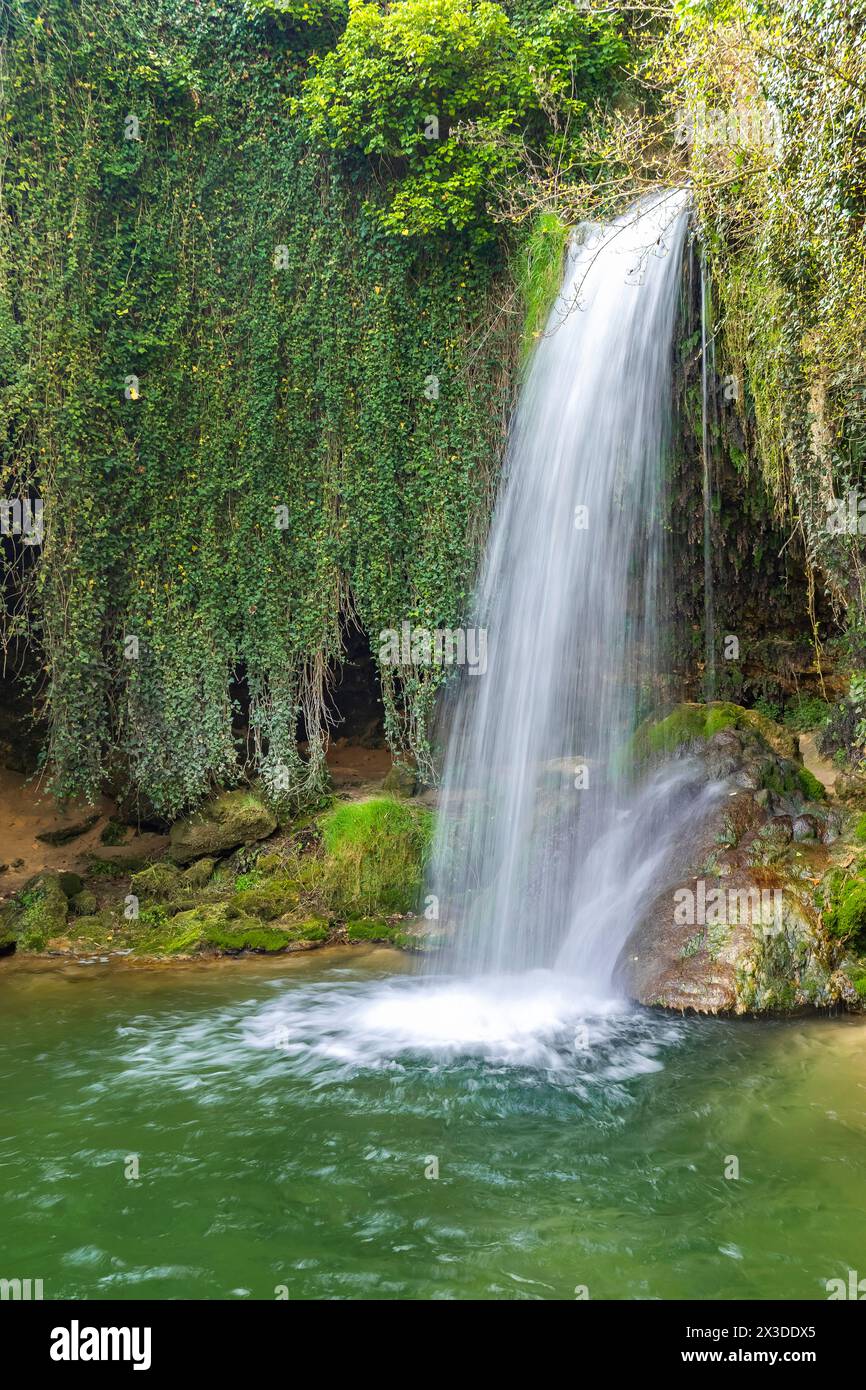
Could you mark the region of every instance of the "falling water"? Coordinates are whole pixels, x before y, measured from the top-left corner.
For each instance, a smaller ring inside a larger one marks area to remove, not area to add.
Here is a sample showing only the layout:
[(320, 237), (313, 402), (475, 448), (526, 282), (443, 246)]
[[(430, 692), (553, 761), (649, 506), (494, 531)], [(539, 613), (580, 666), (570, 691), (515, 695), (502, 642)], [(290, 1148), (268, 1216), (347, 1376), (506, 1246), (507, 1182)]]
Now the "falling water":
[(431, 885), (445, 930), (453, 929), (454, 964), (461, 976), (545, 969), (608, 989), (618, 949), (700, 792), (662, 773), (635, 798), (617, 772), (625, 740), (657, 692), (659, 611), (664, 573), (665, 459), (670, 423), (672, 342), (687, 212), (683, 194), (663, 194), (643, 202), (611, 226), (585, 228), (570, 248), (564, 283), (523, 388), (477, 596), (477, 622), (488, 630), (488, 665), (484, 675), (463, 675), (450, 730)]
[(704, 572), (704, 631), (705, 653), (704, 698), (709, 701), (716, 698), (714, 593), (712, 559), (712, 490), (709, 400), (709, 379), (715, 376), (714, 364), (715, 340), (708, 335), (709, 303), (709, 286), (707, 273), (706, 250), (701, 248), (701, 357), (702, 409), (703, 518)]

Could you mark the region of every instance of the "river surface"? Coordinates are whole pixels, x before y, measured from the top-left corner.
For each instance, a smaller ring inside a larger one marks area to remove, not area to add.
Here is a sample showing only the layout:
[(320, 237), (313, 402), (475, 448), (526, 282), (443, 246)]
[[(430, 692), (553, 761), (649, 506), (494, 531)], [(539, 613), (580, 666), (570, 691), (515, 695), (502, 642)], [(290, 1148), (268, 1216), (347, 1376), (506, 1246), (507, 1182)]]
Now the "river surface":
[(585, 1289), (591, 1299), (826, 1298), (826, 1280), (866, 1270), (866, 1022), (851, 1018), (774, 1022), (688, 1020), (632, 1011), (615, 1001), (579, 999), (568, 982), (541, 973), (515, 990), (415, 978), (404, 959), (388, 951), (346, 949), (283, 959), (152, 968), (0, 961), (2, 1119), (0, 1123), (0, 1277), (43, 1278), (45, 1298), (572, 1299)]

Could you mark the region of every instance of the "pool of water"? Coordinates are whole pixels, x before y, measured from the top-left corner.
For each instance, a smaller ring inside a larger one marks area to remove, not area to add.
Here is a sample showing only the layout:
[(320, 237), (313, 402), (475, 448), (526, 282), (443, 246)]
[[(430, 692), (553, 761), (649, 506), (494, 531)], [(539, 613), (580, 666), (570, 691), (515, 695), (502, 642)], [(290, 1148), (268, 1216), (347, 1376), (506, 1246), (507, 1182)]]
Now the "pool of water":
[(485, 988), (416, 978), (392, 952), (346, 950), (289, 958), (152, 969), (0, 961), (0, 1188), (0, 1277), (43, 1278), (45, 1298), (312, 1298), (571, 1299), (585, 1286), (590, 1298), (826, 1298), (826, 1280), (866, 1269), (866, 1023), (850, 1018), (773, 1022), (687, 1020), (630, 1010), (614, 1000), (584, 999), (575, 985), (543, 975)]

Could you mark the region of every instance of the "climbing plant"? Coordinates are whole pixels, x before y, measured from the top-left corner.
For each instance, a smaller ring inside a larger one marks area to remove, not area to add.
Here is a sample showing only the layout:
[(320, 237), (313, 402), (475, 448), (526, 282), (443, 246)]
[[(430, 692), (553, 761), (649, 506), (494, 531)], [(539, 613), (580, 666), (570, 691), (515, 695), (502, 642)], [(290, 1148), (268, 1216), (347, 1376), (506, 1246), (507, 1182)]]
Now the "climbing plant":
[[(521, 120), (537, 100), (518, 17), (492, 4), (430, 0), (344, 8), (338, 0), (260, 0), (204, 6), (193, 0), (17, 0), (3, 6), (0, 241), (0, 495), (40, 503), (41, 536), (4, 535), (6, 651), (29, 651), (47, 727), (45, 769), (57, 794), (131, 791), (141, 806), (172, 816), (215, 784), (259, 774), (274, 797), (295, 800), (322, 786), (330, 704), (346, 622), (361, 623), (377, 655), (379, 631), (409, 623), (454, 628), (465, 613), (504, 438), (523, 310), (518, 288), (521, 235), (496, 224), (482, 176), (494, 157), (479, 156), (465, 218), (433, 216), (434, 184), (464, 157), (436, 164), (423, 201), (411, 178), (426, 150), (404, 134), (417, 104), (404, 74), (374, 106), (358, 84), (318, 103), (336, 64), (373, 62), (356, 35), (423, 31), (426, 71), (466, 88), (453, 119)], [(432, 772), (429, 720), (441, 668), (380, 665), (388, 742)], [(413, 56), (390, 38), (375, 61), (416, 74)], [(548, 72), (577, 50), (547, 43)], [(387, 148), (397, 162), (386, 171), (367, 153)], [(467, 58), (450, 52), (451, 37), (466, 34)], [(390, 100), (397, 110), (395, 136), (383, 113)]]

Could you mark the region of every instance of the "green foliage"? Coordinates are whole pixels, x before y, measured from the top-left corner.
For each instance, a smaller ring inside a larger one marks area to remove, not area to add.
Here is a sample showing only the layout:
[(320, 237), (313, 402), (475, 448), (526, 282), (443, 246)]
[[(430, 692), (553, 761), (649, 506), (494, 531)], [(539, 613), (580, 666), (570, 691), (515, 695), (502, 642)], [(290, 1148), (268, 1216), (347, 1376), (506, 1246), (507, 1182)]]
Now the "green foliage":
[(432, 832), (431, 812), (394, 799), (381, 797), (338, 805), (323, 818), (323, 842), (327, 858), (323, 868), (323, 882), (336, 911), (361, 916), (378, 912), (407, 912), (416, 906)]
[(834, 895), (826, 916), (828, 929), (832, 935), (846, 942), (856, 949), (866, 948), (866, 880), (858, 877), (843, 882)]
[(500, 130), (515, 124), (533, 104), (534, 93), (521, 44), (502, 8), (488, 0), (402, 0), (386, 10), (364, 1), (351, 4), (349, 23), (335, 50), (314, 63), (298, 106), (310, 121), (311, 135), (336, 151), (356, 150), (383, 160), (408, 162), (408, 172), (381, 221), (390, 230), (409, 234), (451, 229), (462, 231), (479, 217), (484, 188), (496, 165), (489, 148), (459, 145), (449, 137), (462, 121), (479, 120)]
[[(372, 171), (337, 164), (289, 109), (306, 69), (292, 30), (272, 14), (200, 6), (192, 0), (44, 0), (37, 25), (32, 4), (13, 0), (4, 60), (9, 102), (0, 215), (0, 494), (44, 499), (45, 545), (10, 557), (5, 637), (36, 651), (45, 672), (48, 770), (56, 793), (95, 795), (106, 781), (128, 783), (143, 802), (171, 817), (246, 772), (289, 805), (321, 794), (329, 685), (339, 665), (342, 625), (354, 614), (372, 638), (405, 620), (431, 627), (457, 627), (465, 612), (499, 455), (515, 349), (510, 323), (497, 311), (511, 284), (501, 258), (453, 241), (423, 247), (383, 236), (363, 208), (376, 184)], [(385, 667), (381, 677), (387, 736), (429, 776), (428, 717), (441, 672)], [(125, 656), (128, 635), (139, 638), (138, 658)], [(436, 400), (424, 392), (431, 373), (440, 383)]]
[(690, 149), (689, 168), (721, 304), (722, 346), (740, 386), (739, 401), (752, 453), (770, 486), (780, 518), (794, 524), (805, 541), (810, 565), (820, 570), (833, 600), (859, 624), (866, 605), (866, 577), (858, 528), (830, 525), (835, 500), (863, 490), (866, 477), (866, 348), (862, 328), (866, 311), (866, 260), (862, 225), (866, 208), (866, 147), (861, 136), (866, 113), (866, 7), (830, 0), (768, 0), (676, 5), (681, 18), (653, 75), (668, 88), (669, 105), (680, 112), (721, 112), (736, 138), (710, 139), (708, 121)]
[(245, 0), (245, 7), (250, 16), (267, 15), (290, 28), (303, 31), (313, 28), (325, 27), (333, 29), (342, 27), (348, 15), (348, 0)]
[(313, 136), (338, 153), (356, 152), (375, 160), (389, 184), (384, 202), (376, 203), (377, 222), (391, 234), (412, 235), (467, 230), (478, 243), (492, 236), (486, 205), (494, 189), (513, 176), (520, 160), (512, 137), (548, 139), (542, 113), (555, 107), (562, 120), (579, 120), (586, 108), (586, 98), (611, 85), (613, 72), (627, 52), (615, 26), (565, 3), (517, 7), (514, 21), (491, 0), (402, 0), (384, 9), (365, 0), (350, 0), (349, 22), (334, 51), (315, 57), (296, 109), (306, 114)]
[(534, 220), (525, 247), (521, 252), (522, 273), (520, 283), (521, 292), (526, 309), (521, 348), (521, 361), (527, 362), (536, 341), (541, 334), (557, 296), (562, 281), (563, 259), (570, 229), (554, 212), (540, 213)]
[(801, 697), (785, 709), (782, 722), (786, 728), (796, 732), (803, 732), (822, 727), (828, 720), (832, 712), (832, 707), (829, 702), (819, 697)]
[(762, 697), (756, 700), (754, 704), (754, 709), (763, 717), (778, 722), (781, 717), (781, 708), (779, 704)]

